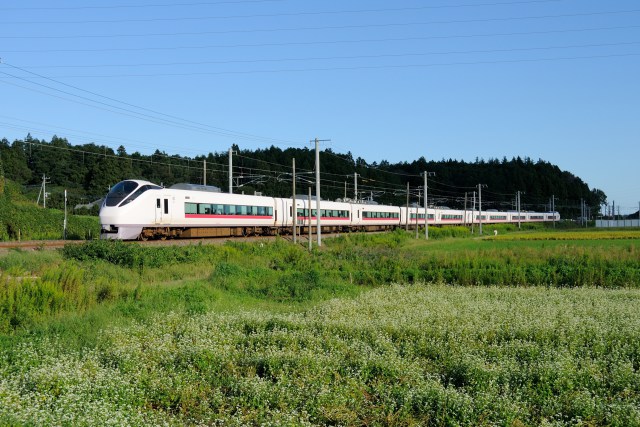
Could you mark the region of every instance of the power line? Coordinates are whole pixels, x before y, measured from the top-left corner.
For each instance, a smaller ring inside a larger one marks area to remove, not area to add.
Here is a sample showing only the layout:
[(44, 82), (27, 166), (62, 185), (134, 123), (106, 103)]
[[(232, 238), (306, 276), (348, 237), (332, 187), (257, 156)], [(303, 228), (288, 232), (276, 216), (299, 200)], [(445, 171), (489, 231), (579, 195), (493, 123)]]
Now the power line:
[(341, 71), (352, 71), (361, 70), (426, 68), (442, 66), (477, 65), (503, 64), (514, 63), (543, 62), (572, 60), (589, 59), (597, 59), (638, 56), (640, 53), (631, 53), (598, 55), (542, 58), (509, 60), (475, 61), (421, 64), (388, 65), (362, 66), (325, 67), (311, 68), (298, 68), (267, 70), (222, 71), (212, 72), (160, 73), (136, 74), (104, 75), (75, 75), (59, 76), (56, 78), (104, 78), (127, 77), (148, 77), (171, 76), (191, 76), (243, 74), (258, 74), (262, 73), (267, 74), (279, 73), (302, 72)]
[[(147, 149), (155, 149), (159, 148), (172, 149), (177, 149), (177, 147), (158, 145), (157, 143), (153, 143), (137, 140), (125, 138), (114, 137), (107, 135), (58, 126), (54, 126), (49, 124), (20, 119), (8, 116), (0, 115), (0, 118), (12, 120), (16, 120), (20, 122), (28, 123), (29, 125), (20, 124), (5, 122), (0, 122), (3, 126), (12, 128), (18, 130), (22, 130), (28, 133), (35, 131), (45, 134), (55, 134), (60, 132), (53, 131), (52, 128), (64, 131), (66, 136), (74, 137), (81, 140), (85, 140), (89, 143), (94, 143), (99, 142), (110, 145), (121, 145), (126, 144), (133, 147), (139, 147)], [(199, 155), (200, 153), (188, 148), (180, 147), (180, 150), (190, 152)], [(44, 126), (45, 128), (34, 127), (33, 125)]]
[[(45, 39), (49, 40), (53, 39), (98, 38), (133, 38), (137, 37), (186, 36), (200, 35), (250, 33), (271, 32), (291, 32), (353, 29), (418, 26), (435, 24), (431, 21), (417, 21), (415, 22), (383, 23), (373, 24), (344, 25), (299, 27), (273, 28), (243, 29), (178, 32), (112, 34), (53, 35), (31, 36), (0, 36), (0, 39)], [(637, 24), (632, 26), (601, 27), (582, 29), (551, 30), (528, 32), (468, 35), (458, 36), (434, 36), (429, 38), (446, 38), (515, 35), (545, 34), (563, 32), (572, 32), (619, 29), (638, 28)], [(528, 19), (533, 19), (538, 17), (532, 17)]]
[(437, 51), (418, 53), (405, 53), (362, 55), (333, 56), (317, 57), (289, 58), (263, 59), (234, 60), (214, 61), (183, 62), (161, 63), (135, 64), (80, 65), (73, 66), (69, 65), (47, 66), (24, 67), (24, 70), (39, 68), (92, 68), (125, 67), (164, 66), (187, 65), (230, 64), (304, 61), (326, 60), (359, 59), (398, 58), (437, 55), (471, 54), (482, 53), (497, 53), (544, 50), (581, 48), (638, 45), (640, 41), (628, 41), (626, 42), (602, 43), (534, 47), (520, 48), (498, 49), (447, 51), (441, 52)]
[(275, 2), (284, 0), (234, 0), (232, 1), (197, 2), (181, 3), (149, 4), (127, 5), (113, 5), (91, 6), (72, 6), (42, 7), (28, 7), (0, 8), (0, 11), (24, 11), (47, 10), (80, 10), (113, 9), (136, 8), (163, 7), (173, 7), (196, 6), (209, 5), (232, 4), (256, 3)]
[[(149, 112), (162, 117), (158, 117), (148, 114), (139, 112), (100, 101), (42, 84), (17, 76), (2, 72), (1, 73), (36, 85), (84, 100), (119, 110), (122, 112), (133, 114), (136, 118), (153, 121), (157, 123), (168, 124), (182, 128), (208, 132), (237, 138), (266, 141), (283, 142), (292, 142), (278, 139), (269, 138), (212, 126), (194, 121), (163, 113), (122, 101), (55, 80), (28, 70), (3, 62), (3, 64), (10, 67), (66, 87), (101, 98), (134, 108)], [(165, 117), (171, 120), (161, 118)]]
[(423, 36), (392, 38), (328, 40), (310, 41), (281, 42), (275, 43), (251, 43), (229, 44), (173, 46), (145, 47), (131, 47), (121, 48), (117, 47), (82, 49), (41, 49), (19, 50), (4, 50), (5, 53), (49, 53), (72, 52), (118, 52), (174, 50), (208, 49), (225, 48), (239, 48), (297, 46), (320, 45), (360, 43), (370, 43), (404, 41), (413, 41), (462, 38), (495, 37), (517, 36), (524, 35), (536, 35), (607, 30), (629, 29), (640, 28), (637, 24), (632, 26), (600, 27), (576, 29), (568, 29), (521, 32), (495, 33), (485, 33), (462, 35), (428, 36)]
[[(123, 23), (150, 22), (170, 22), (204, 20), (219, 20), (253, 18), (263, 18), (286, 17), (332, 15), (371, 13), (383, 13), (403, 11), (414, 11), (443, 8), (479, 6), (481, 5), (468, 5), (432, 6), (424, 6), (393, 8), (363, 9), (328, 11), (276, 13), (241, 15), (213, 16), (172, 17), (162, 18), (144, 18), (105, 20), (59, 21), (19, 21), (5, 22), (1, 24), (35, 25), (58, 24), (70, 25), (77, 24)], [(534, 17), (498, 18), (492, 18), (469, 20), (445, 21), (432, 21), (431, 24), (486, 22), (516, 19), (530, 19), (556, 17), (591, 16), (595, 15), (627, 13), (640, 11), (639, 9), (630, 9), (632, 10), (590, 12), (586, 13), (554, 15)], [(534, 3), (542, 3), (557, 2), (562, 0), (525, 0), (518, 2), (486, 4), (491, 6), (500, 5), (508, 5)]]

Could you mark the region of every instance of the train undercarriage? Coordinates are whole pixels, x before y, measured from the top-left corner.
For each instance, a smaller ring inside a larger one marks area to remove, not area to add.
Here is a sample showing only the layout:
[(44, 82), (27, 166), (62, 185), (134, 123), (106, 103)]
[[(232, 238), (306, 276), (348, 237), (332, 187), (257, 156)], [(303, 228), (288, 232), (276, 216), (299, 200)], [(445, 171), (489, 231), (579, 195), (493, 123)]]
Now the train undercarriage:
[[(292, 235), (293, 231), (292, 227), (265, 227), (256, 226), (252, 227), (191, 227), (187, 228), (177, 227), (144, 227), (137, 239), (142, 241), (151, 240), (182, 239), (196, 238), (237, 237), (267, 236), (284, 235)], [(322, 233), (328, 233), (332, 234), (339, 233), (385, 231), (400, 228), (396, 225), (380, 225), (370, 226), (322, 226)], [(309, 226), (298, 226), (296, 233), (299, 235), (304, 236), (309, 234)], [(317, 227), (311, 226), (311, 234), (317, 234)]]

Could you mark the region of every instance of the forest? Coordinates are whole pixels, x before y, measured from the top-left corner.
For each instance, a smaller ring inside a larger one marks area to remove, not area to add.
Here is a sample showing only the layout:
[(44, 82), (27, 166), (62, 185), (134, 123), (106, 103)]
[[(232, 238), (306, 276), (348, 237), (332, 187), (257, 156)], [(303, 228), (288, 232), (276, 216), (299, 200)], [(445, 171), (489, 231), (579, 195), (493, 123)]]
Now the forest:
[[(351, 153), (337, 153), (328, 148), (320, 152), (321, 174), (321, 195), (323, 199), (355, 198), (354, 177), (357, 176), (358, 199), (368, 199), (383, 204), (405, 205), (407, 201), (407, 183), (409, 187), (409, 204), (423, 203), (423, 172), (428, 171), (428, 205), (456, 208), (472, 207), (480, 183), (482, 194), (482, 209), (515, 210), (515, 193), (521, 191), (521, 210), (550, 210), (551, 199), (555, 196), (555, 208), (566, 219), (580, 216), (580, 203), (583, 198), (594, 217), (607, 200), (604, 191), (591, 187), (580, 178), (546, 161), (528, 158), (476, 159), (473, 163), (453, 159), (429, 160), (423, 158), (392, 164), (385, 160), (370, 162)], [(228, 191), (229, 151), (216, 152), (190, 157), (167, 153), (156, 149), (153, 154), (129, 153), (122, 144), (117, 149), (92, 143), (73, 146), (66, 138), (53, 136), (50, 141), (34, 139), (30, 134), (23, 139), (10, 142), (5, 138), (0, 141), (0, 172), (8, 179), (23, 187), (26, 194), (38, 197), (44, 175), (47, 179), (47, 207), (62, 208), (64, 204), (64, 189), (68, 191), (69, 206), (79, 206), (101, 199), (111, 186), (124, 179), (144, 179), (167, 187), (182, 182), (204, 184), (206, 163), (206, 184)], [(280, 148), (273, 146), (264, 149), (248, 150), (232, 145), (233, 192), (256, 193), (277, 197), (292, 195), (292, 161), (296, 162), (296, 194), (306, 195), (310, 186), (315, 195), (314, 175), (315, 151), (309, 148)], [(98, 213), (95, 206), (91, 213)]]

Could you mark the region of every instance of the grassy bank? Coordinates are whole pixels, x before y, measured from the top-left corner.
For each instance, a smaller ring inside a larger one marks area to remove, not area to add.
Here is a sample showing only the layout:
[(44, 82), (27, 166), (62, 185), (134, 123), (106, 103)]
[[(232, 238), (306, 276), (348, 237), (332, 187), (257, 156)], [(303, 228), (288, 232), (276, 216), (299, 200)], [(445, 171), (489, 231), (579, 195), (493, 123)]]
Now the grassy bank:
[(375, 235), (347, 235), (326, 241), (324, 249), (309, 253), (302, 247), (283, 240), (261, 243), (230, 242), (224, 245), (195, 245), (171, 247), (151, 247), (107, 241), (94, 241), (81, 245), (69, 245), (60, 253), (27, 253), (16, 251), (0, 259), (0, 277), (4, 285), (0, 290), (0, 334), (31, 327), (66, 313), (84, 313), (106, 304), (140, 304), (144, 296), (165, 292), (174, 287), (193, 283), (197, 296), (186, 302), (179, 299), (185, 296), (164, 296), (171, 305), (200, 304), (205, 311), (208, 306), (200, 301), (218, 292), (264, 301), (302, 303), (343, 296), (353, 296), (362, 290), (392, 283), (442, 283), (465, 286), (510, 286), (637, 288), (640, 283), (640, 270), (638, 240), (630, 239), (602, 240), (532, 240), (445, 239), (437, 241), (414, 240), (411, 235), (400, 232)]
[[(0, 241), (17, 240), (33, 240), (62, 239), (64, 232), (64, 212), (56, 209), (45, 209), (36, 205), (32, 202), (20, 200), (13, 200), (3, 194), (0, 198)], [(81, 240), (99, 237), (100, 227), (98, 216), (91, 216), (73, 215), (70, 208), (67, 226), (67, 239)]]
[(533, 240), (460, 238), (414, 241), (412, 232), (369, 235), (354, 234), (326, 240), (322, 249), (309, 252), (286, 241), (159, 247), (96, 241), (54, 252), (12, 252), (0, 259), (0, 425), (511, 425), (640, 425), (640, 318), (639, 240), (590, 238)]

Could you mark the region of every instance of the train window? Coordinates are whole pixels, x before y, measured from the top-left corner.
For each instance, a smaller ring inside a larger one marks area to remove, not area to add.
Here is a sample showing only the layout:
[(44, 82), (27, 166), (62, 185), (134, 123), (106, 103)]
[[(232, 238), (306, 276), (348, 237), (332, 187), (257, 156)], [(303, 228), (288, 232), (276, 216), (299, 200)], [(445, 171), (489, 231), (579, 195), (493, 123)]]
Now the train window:
[(266, 214), (266, 208), (261, 206), (260, 205), (257, 209), (258, 215), (263, 216)]
[(159, 209), (161, 208), (161, 199), (157, 199), (156, 208)]
[(197, 212), (197, 204), (195, 203), (185, 203), (185, 214), (196, 214)]
[(121, 202), (133, 191), (137, 188), (138, 184), (133, 181), (122, 181), (114, 186), (109, 192), (106, 197), (105, 206), (117, 206)]
[(144, 185), (139, 188), (128, 197), (120, 206), (123, 206), (130, 203), (146, 191), (150, 189), (158, 189), (162, 188), (154, 185)]
[(235, 205), (224, 205), (224, 214), (229, 215), (235, 215), (236, 209)]
[(168, 199), (164, 199), (164, 213), (167, 214), (169, 213), (169, 203)]
[(241, 215), (247, 215), (247, 206), (237, 206), (236, 209), (236, 214)]

